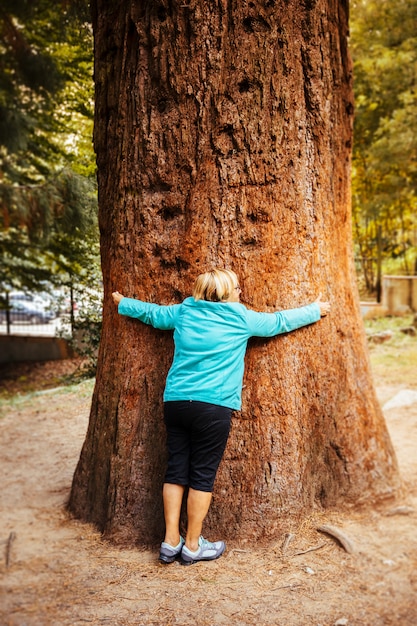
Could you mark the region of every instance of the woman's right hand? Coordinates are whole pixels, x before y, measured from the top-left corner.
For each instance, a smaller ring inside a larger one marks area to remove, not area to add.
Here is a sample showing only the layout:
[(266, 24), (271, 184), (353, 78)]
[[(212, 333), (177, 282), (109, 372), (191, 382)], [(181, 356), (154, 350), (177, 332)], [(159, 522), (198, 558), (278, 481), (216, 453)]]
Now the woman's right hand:
[(320, 309), (320, 316), (324, 316), (328, 314), (330, 310), (330, 303), (327, 301), (321, 301), (322, 294), (320, 293), (318, 297), (315, 302), (317, 303)]
[(124, 296), (120, 293), (117, 291), (116, 291), (112, 293), (112, 297), (115, 304), (118, 305), (123, 298)]

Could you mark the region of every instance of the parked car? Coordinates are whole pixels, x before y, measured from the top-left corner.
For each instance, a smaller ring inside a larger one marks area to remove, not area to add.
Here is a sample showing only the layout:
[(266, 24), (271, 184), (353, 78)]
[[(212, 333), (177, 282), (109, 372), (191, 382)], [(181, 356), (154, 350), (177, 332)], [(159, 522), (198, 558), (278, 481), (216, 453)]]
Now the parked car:
[[(15, 301), (11, 303), (11, 308), (9, 309), (10, 323), (28, 322), (34, 324), (42, 324), (47, 323), (55, 317), (55, 315), (52, 311), (43, 310), (35, 305), (24, 301)], [(0, 323), (5, 323), (7, 319), (7, 311), (4, 309), (0, 309)]]
[(27, 305), (43, 311), (49, 311), (54, 313), (54, 318), (59, 314), (58, 308), (52, 301), (51, 295), (44, 293), (31, 293), (20, 291), (11, 291), (9, 294), (9, 301), (11, 306), (15, 306), (15, 303), (22, 302)]

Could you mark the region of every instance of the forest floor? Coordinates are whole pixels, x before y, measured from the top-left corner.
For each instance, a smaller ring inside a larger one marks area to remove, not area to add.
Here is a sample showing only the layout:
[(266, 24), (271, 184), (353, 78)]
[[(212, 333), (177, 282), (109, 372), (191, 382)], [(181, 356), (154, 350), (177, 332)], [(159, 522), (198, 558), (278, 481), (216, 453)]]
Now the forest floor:
[[(284, 549), (285, 537), (278, 537), (273, 545), (247, 547), (229, 542), (225, 555), (216, 561), (184, 567), (179, 564), (159, 565), (155, 551), (118, 548), (105, 542), (94, 528), (71, 518), (64, 508), (87, 426), (93, 381), (57, 387), (63, 376), (76, 368), (77, 361), (28, 365), (9, 368), (0, 385), (0, 474), (1, 478), (0, 575), (0, 626), (158, 625), (201, 626), (243, 625), (274, 626), (415, 626), (417, 619), (417, 337), (405, 336), (396, 327), (390, 340), (370, 347), (375, 383), (396, 452), (404, 486), (396, 500), (365, 510), (319, 513), (301, 523)], [(354, 550), (351, 554), (330, 536), (316, 532), (318, 526), (325, 523), (337, 527), (353, 542)]]

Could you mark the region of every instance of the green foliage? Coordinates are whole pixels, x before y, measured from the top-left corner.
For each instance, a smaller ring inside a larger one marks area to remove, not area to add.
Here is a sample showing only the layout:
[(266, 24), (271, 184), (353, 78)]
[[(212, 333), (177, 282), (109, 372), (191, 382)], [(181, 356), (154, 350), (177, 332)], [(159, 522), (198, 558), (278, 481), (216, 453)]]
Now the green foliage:
[(4, 260), (0, 269), (0, 282), (5, 287), (43, 288), (44, 281), (71, 284), (91, 281), (91, 273), (98, 273), (99, 264), (95, 162), (92, 144), (93, 113), (92, 40), (87, 1), (66, 2), (14, 0), (3, 2), (0, 17), (0, 248)]
[[(0, 169), (2, 173), (2, 187), (9, 185), (32, 185), (42, 183), (64, 166), (79, 159), (85, 162), (85, 155), (80, 154), (79, 145), (87, 134), (91, 140), (93, 112), (92, 57), (92, 38), (90, 25), (73, 18), (68, 9), (68, 3), (54, 3), (50, 0), (41, 0), (35, 3), (22, 0), (5, 2), (0, 13)], [(87, 156), (89, 163), (93, 162), (91, 144)], [(90, 165), (90, 175), (94, 171)]]
[[(371, 290), (376, 284), (370, 260), (382, 255), (385, 273), (391, 271), (409, 274), (416, 271), (417, 245), (417, 135), (415, 131), (417, 120), (417, 93), (415, 87), (415, 79), (417, 68), (417, 0), (354, 0), (351, 4), (351, 48), (354, 64), (354, 78), (356, 109), (354, 136), (352, 191), (353, 199), (353, 223), (357, 257), (362, 258), (362, 267), (367, 289)], [(378, 252), (378, 228), (380, 233)]]
[(96, 283), (96, 289), (88, 289), (88, 291), (78, 289), (75, 296), (76, 301), (80, 303), (80, 310), (73, 323), (72, 334), (68, 339), (74, 350), (83, 360), (82, 365), (76, 375), (79, 378), (88, 378), (94, 376), (96, 372), (98, 351), (101, 334), (102, 322), (102, 301), (101, 284), (98, 280)]

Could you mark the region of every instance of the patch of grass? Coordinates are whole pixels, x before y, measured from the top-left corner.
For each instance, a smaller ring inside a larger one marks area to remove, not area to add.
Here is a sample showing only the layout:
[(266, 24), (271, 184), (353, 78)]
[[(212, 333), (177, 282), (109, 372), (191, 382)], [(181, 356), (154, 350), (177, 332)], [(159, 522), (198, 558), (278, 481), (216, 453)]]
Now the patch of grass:
[(24, 362), (5, 364), (0, 364), (0, 398), (9, 398), (15, 395), (28, 394), (38, 391), (56, 388), (60, 386), (67, 386), (81, 381), (87, 378), (85, 375), (80, 375), (84, 361), (78, 358), (41, 362)]
[(376, 384), (399, 385), (409, 388), (417, 388), (417, 336), (411, 336), (403, 333), (400, 329), (412, 326), (414, 318), (413, 314), (401, 317), (385, 317), (372, 320), (365, 320), (365, 328), (368, 336), (384, 331), (390, 330), (393, 334), (391, 338), (382, 343), (375, 343), (369, 342), (369, 351), (373, 374)]
[(4, 396), (0, 396), (0, 418), (3, 417), (15, 409), (15, 410), (20, 409), (26, 405), (31, 403), (37, 398), (50, 395), (57, 396), (60, 394), (71, 394), (75, 393), (79, 398), (91, 398), (93, 391), (95, 379), (85, 379), (82, 381), (77, 383), (44, 390), (33, 391)]
[(365, 328), (367, 332), (372, 333), (380, 332), (386, 330), (391, 330), (394, 332), (398, 331), (402, 328), (412, 326), (414, 318), (414, 314), (408, 314), (410, 315), (398, 316), (390, 316), (380, 317), (373, 319), (368, 319), (364, 320)]

